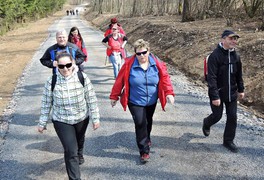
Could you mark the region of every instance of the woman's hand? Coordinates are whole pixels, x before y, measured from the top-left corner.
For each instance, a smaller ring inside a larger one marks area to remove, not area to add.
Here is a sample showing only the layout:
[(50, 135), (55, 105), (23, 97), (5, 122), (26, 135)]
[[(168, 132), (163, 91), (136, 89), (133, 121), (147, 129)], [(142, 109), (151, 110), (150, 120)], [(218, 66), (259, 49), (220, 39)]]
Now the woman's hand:
[(95, 130), (99, 128), (100, 126), (100, 122), (96, 122), (98, 123), (93, 123), (93, 130)]
[(175, 100), (173, 95), (167, 95), (166, 98), (167, 102), (171, 102), (169, 103), (174, 104), (174, 100)]
[(113, 108), (116, 104), (117, 102), (117, 100), (112, 100), (111, 98), (111, 104)]
[(44, 130), (46, 130), (46, 128), (40, 127), (38, 125), (38, 131), (39, 133), (43, 133)]

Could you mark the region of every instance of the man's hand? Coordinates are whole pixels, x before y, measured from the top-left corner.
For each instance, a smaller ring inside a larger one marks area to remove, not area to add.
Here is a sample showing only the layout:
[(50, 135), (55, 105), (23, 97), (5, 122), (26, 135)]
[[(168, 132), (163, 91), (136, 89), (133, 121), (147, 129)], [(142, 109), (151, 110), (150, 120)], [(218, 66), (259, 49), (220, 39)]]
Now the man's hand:
[(245, 95), (244, 93), (238, 93), (238, 97), (239, 99), (243, 99)]
[(213, 100), (212, 103), (214, 106), (220, 106), (221, 102), (221, 100), (219, 99), (215, 100)]
[(57, 61), (53, 61), (53, 67), (57, 67)]

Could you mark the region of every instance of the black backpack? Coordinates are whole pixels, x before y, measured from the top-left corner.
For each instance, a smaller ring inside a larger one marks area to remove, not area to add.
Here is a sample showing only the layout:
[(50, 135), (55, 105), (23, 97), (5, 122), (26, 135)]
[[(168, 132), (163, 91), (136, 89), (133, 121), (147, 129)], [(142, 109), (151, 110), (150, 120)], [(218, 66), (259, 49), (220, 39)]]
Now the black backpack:
[[(57, 78), (57, 74), (56, 73), (54, 74), (53, 75), (52, 77), (51, 88), (52, 93), (54, 89), (56, 84)], [(84, 79), (83, 75), (81, 71), (79, 71), (77, 72), (78, 78), (80, 82), (83, 86), (84, 88)]]

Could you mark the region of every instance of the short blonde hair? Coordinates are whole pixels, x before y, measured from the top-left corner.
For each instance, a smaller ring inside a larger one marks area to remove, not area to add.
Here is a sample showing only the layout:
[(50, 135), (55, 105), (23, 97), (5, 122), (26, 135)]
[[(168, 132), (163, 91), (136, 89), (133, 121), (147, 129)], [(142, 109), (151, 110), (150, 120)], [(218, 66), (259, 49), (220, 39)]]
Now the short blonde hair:
[(149, 50), (149, 42), (146, 41), (142, 39), (138, 39), (138, 40), (134, 42), (133, 46), (134, 48), (135, 53), (137, 49), (147, 48), (145, 49)]

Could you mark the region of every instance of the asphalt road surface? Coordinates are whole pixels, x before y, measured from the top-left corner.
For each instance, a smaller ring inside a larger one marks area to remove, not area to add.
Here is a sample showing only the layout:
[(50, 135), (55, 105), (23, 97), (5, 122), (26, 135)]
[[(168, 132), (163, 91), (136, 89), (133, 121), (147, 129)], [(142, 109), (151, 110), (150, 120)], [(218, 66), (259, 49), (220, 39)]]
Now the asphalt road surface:
[(81, 167), (82, 179), (122, 180), (131, 179), (209, 179), (264, 179), (264, 143), (263, 134), (256, 134), (239, 123), (235, 141), (240, 148), (240, 152), (235, 154), (225, 149), (222, 145), (225, 117), (216, 125), (212, 128), (211, 135), (205, 139), (201, 130), (203, 118), (211, 112), (207, 100), (195, 97), (184, 84), (185, 80), (178, 72), (171, 76), (176, 94), (176, 101), (174, 105), (168, 105), (165, 113), (158, 104), (154, 118), (152, 136), (151, 161), (143, 165), (139, 162), (139, 155), (135, 140), (134, 125), (129, 111), (124, 112), (119, 103), (114, 109), (110, 106), (109, 95), (114, 82), (112, 65), (105, 66), (105, 48), (101, 43), (103, 33), (83, 22), (76, 16), (66, 16), (54, 23), (49, 29), (50, 35), (41, 46), (26, 69), (19, 85), (14, 95), (16, 102), (13, 113), (10, 117), (10, 125), (0, 157), (0, 180), (31, 180), (35, 179), (48, 180), (67, 179), (63, 155), (63, 149), (55, 133), (52, 123), (48, 123), (48, 130), (43, 134), (39, 134), (36, 127), (40, 113), (41, 97), (45, 82), (51, 74), (51, 70), (41, 65), (39, 59), (47, 48), (55, 43), (55, 33), (57, 29), (64, 28), (68, 31), (73, 26), (78, 26), (85, 40), (90, 60), (85, 65), (85, 70), (94, 85), (97, 95), (101, 118), (101, 128), (93, 132), (91, 123), (87, 129), (84, 156), (85, 162)]

